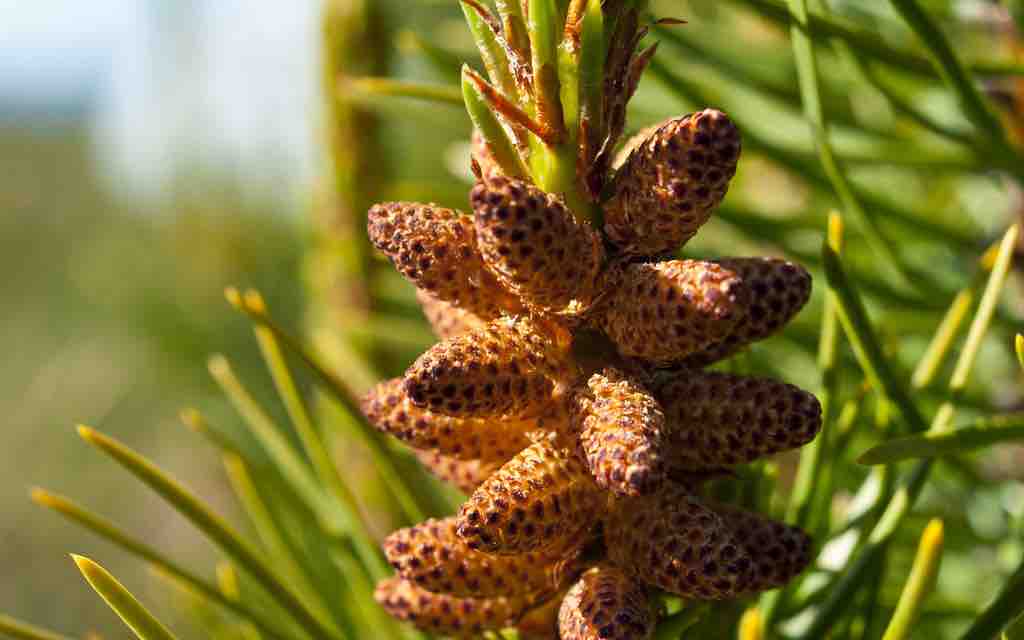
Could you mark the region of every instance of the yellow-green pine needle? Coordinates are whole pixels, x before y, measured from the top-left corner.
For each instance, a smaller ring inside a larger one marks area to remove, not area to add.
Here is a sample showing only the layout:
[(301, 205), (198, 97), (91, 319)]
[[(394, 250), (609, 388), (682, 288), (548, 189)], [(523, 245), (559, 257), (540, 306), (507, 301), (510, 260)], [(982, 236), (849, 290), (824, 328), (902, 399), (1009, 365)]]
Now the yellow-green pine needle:
[[(810, 33), (816, 39), (838, 38), (850, 44), (861, 54), (904, 70), (929, 77), (938, 77), (933, 65), (926, 57), (903, 48), (896, 48), (886, 42), (874, 31), (867, 27), (860, 27), (849, 21), (836, 18), (826, 14), (811, 12), (809, 16)], [(737, 0), (743, 4), (749, 6), (761, 15), (779, 24), (790, 24), (794, 21), (782, 0)], [(1015, 63), (987, 62), (976, 62), (968, 65), (968, 69), (977, 74), (987, 76), (1024, 75), (1024, 66)]]
[[(823, 413), (823, 425), (832, 425), (836, 410), (836, 399), (838, 383), (837, 353), (839, 330), (834, 293), (826, 290), (818, 355), (818, 363), (822, 378), (822, 384), (819, 396)], [(824, 448), (831, 434), (821, 434), (801, 450), (801, 458), (789, 508), (789, 517), (798, 526), (807, 527), (810, 521), (815, 492), (818, 487), (819, 474), (823, 459)], [(827, 243), (837, 255), (841, 255), (844, 238), (844, 226), (841, 216), (835, 212), (829, 214)]]
[[(890, 539), (910, 511), (929, 476), (932, 462), (927, 459), (917, 463), (893, 493), (882, 515), (870, 533), (864, 546), (845, 571), (830, 585), (828, 595), (800, 637), (805, 640), (817, 639), (823, 636), (849, 602), (853, 593), (866, 577), (869, 570), (882, 555)], [(826, 249), (824, 259), (830, 285), (840, 301), (840, 316), (859, 356), (871, 353), (872, 367), (887, 372), (886, 392), (895, 401), (915, 431), (920, 417), (915, 405), (898, 385), (890, 389), (889, 385), (895, 384), (873, 336), (858, 294), (848, 281), (837, 256)], [(950, 389), (956, 395), (966, 382), (982, 340), (989, 326), (1011, 265), (1019, 230), (1015, 224), (1004, 236), (989, 281), (950, 382)], [(933, 434), (940, 434), (949, 430), (955, 411), (955, 404), (947, 401), (937, 413), (928, 431)], [(871, 337), (863, 343), (874, 345), (860, 354), (854, 341), (857, 335)], [(906, 402), (906, 406), (901, 406), (900, 397)]]
[(958, 293), (935, 333), (924, 355), (919, 362), (912, 377), (912, 385), (918, 389), (926, 387), (932, 382), (938, 373), (944, 358), (949, 352), (957, 335), (973, 304), (976, 292), (973, 286)]
[(207, 362), (210, 373), (242, 418), (250, 431), (279, 469), (282, 475), (295, 491), (319, 517), (323, 526), (328, 530), (339, 529), (338, 514), (328, 502), (325, 493), (313, 475), (309, 466), (298, 454), (287, 438), (235, 375), (229, 362), (223, 355), (215, 355)]
[(92, 587), (140, 640), (175, 640), (173, 634), (148, 611), (127, 589), (102, 567), (88, 558), (77, 555), (71, 555), (74, 561), (87, 581)]
[(215, 573), (216, 572), (218, 585), (222, 593), (229, 599), (235, 601), (239, 600), (241, 596), (237, 573), (231, 563), (226, 561), (217, 562)]
[[(825, 523), (826, 517), (820, 505), (827, 490), (830, 471), (825, 469), (825, 460), (838, 435), (833, 428), (838, 411), (839, 369), (836, 356), (838, 347), (840, 331), (834, 294), (826, 290), (818, 352), (818, 364), (821, 375), (821, 386), (818, 392), (818, 398), (822, 408), (822, 424), (827, 430), (801, 449), (799, 465), (787, 509), (787, 519), (796, 526), (815, 532)], [(777, 609), (786, 604), (800, 582), (795, 581), (782, 589), (766, 592), (760, 599), (760, 617), (765, 627), (772, 627)], [(837, 254), (841, 254), (844, 242), (844, 226), (841, 216), (836, 212), (831, 212), (828, 219), (827, 243)]]
[[(216, 569), (216, 574), (217, 580), (221, 593), (227, 598), (232, 601), (239, 602), (242, 598), (239, 577), (232, 563), (225, 561), (217, 562)], [(239, 635), (248, 640), (259, 640), (261, 637), (257, 629), (247, 622), (242, 622), (238, 628)]]
[(520, 157), (509, 135), (471, 77), (472, 73), (468, 65), (464, 65), (462, 71), (462, 96), (468, 113), (476, 129), (486, 142), (495, 161), (506, 175), (522, 177), (527, 174)]
[(181, 422), (191, 430), (205, 438), (218, 449), (222, 451), (235, 453), (240, 455), (240, 446), (229, 437), (219, 430), (211, 426), (201, 412), (194, 408), (184, 408), (179, 413), (179, 418)]
[(809, 27), (807, 0), (788, 0), (793, 22), (790, 30), (797, 67), (799, 83), (806, 116), (822, 166), (846, 214), (854, 219), (872, 250), (882, 265), (897, 277), (902, 284), (909, 282), (901, 263), (890, 242), (881, 232), (875, 220), (862, 205), (855, 193), (831, 146), (828, 127), (820, 95), (817, 58)]
[[(356, 498), (341, 476), (329, 453), (319, 430), (314, 426), (310, 414), (294, 380), (274, 332), (264, 325), (256, 324), (254, 329), (262, 354), (294, 427), (321, 482), (336, 499), (344, 512), (350, 533), (354, 538), (362, 561), (376, 579), (381, 579), (388, 573), (386, 564), (376, 545), (372, 541), (367, 522), (363, 518)], [(227, 289), (227, 299), (236, 305), (240, 303), (266, 314), (267, 308), (263, 297), (254, 290), (247, 291), (242, 298), (235, 289)]]
[(867, 451), (858, 458), (858, 463), (868, 465), (891, 464), (909, 459), (930, 458), (952, 455), (960, 455), (985, 447), (1005, 443), (1024, 440), (1024, 415), (1008, 417), (1000, 416), (979, 421), (973, 425), (939, 433), (934, 433), (891, 439)]
[(487, 9), (474, 0), (460, 0), (462, 10), (491, 81), (508, 97), (516, 96), (518, 92), (510, 68), (510, 64), (507, 55), (490, 23), (493, 18), (486, 13)]
[(426, 636), (410, 625), (402, 624), (387, 614), (373, 599), (374, 585), (368, 579), (352, 555), (341, 549), (333, 549), (330, 554), (332, 560), (346, 580), (349, 585), (349, 590), (356, 604), (357, 614), (364, 629), (389, 630), (390, 636), (400, 635), (409, 640), (426, 640)]
[(260, 540), (284, 578), (288, 580), (291, 587), (320, 619), (325, 620), (332, 616), (341, 629), (354, 633), (355, 627), (344, 609), (334, 607), (323, 590), (316, 587), (316, 576), (309, 571), (308, 564), (304, 563), (296, 550), (286, 541), (284, 532), (274, 520), (243, 459), (233, 454), (224, 454), (224, 464), (229, 480)]
[(422, 55), (434, 70), (443, 77), (454, 77), (461, 68), (463, 61), (459, 55), (435, 42), (427, 39), (418, 33), (410, 29), (402, 29), (396, 36), (396, 46), (399, 52), (407, 56)]
[(1024, 335), (1017, 334), (1015, 340), (1015, 348), (1019, 364), (1023, 370), (1024, 368)]
[(1019, 631), (1019, 622), (1024, 614), (1024, 564), (1021, 564), (1008, 580), (992, 602), (978, 615), (967, 630), (960, 636), (959, 640), (990, 640), (997, 633), (1012, 625), (1013, 629), (1006, 629), (1011, 633), (1003, 633), (1002, 638), (1009, 636), (1015, 639), (1019, 636), (1014, 632)]
[(994, 262), (990, 276), (951, 377), (948, 387), (952, 400), (946, 402), (942, 405), (933, 421), (931, 432), (940, 433), (947, 431), (951, 428), (956, 408), (955, 402), (965, 388), (984, 339), (990, 326), (1008, 277), (1020, 231), (1019, 225), (1012, 225), (1004, 235)]
[(911, 637), (912, 628), (923, 607), (925, 601), (933, 590), (937, 580), (943, 548), (944, 532), (942, 520), (933, 519), (926, 527), (921, 539), (911, 572), (900, 598), (895, 612), (885, 633), (882, 640), (904, 640)]
[(764, 628), (762, 618), (759, 609), (755, 606), (746, 610), (740, 620), (738, 636), (738, 640), (764, 640)]
[(446, 85), (407, 81), (381, 77), (357, 77), (355, 78), (343, 78), (339, 84), (339, 90), (344, 97), (348, 99), (356, 98), (395, 97), (408, 98), (455, 106), (461, 106), (463, 102), (462, 97), (456, 87)]
[(262, 557), (258, 551), (247, 542), (207, 505), (149, 460), (118, 441), (83, 425), (77, 429), (81, 438), (110, 457), (162, 497), (177, 511), (191, 522), (222, 550), (243, 568), (308, 632), (314, 637), (341, 640), (343, 636), (316, 617)]
[(31, 492), (32, 500), (39, 505), (53, 511), (105, 539), (125, 551), (147, 562), (153, 567), (186, 585), (200, 597), (217, 604), (258, 627), (268, 640), (280, 639), (287, 636), (278, 630), (276, 625), (264, 619), (263, 615), (252, 610), (247, 603), (229, 600), (213, 585), (165, 556), (162, 552), (141, 542), (118, 528), (110, 522), (64, 497), (36, 487)]
[(920, 5), (916, 0), (890, 0), (891, 4), (918, 36), (924, 44), (940, 75), (958, 97), (967, 116), (973, 123), (993, 144), (1003, 148), (1007, 145), (1004, 129), (999, 119), (988, 105), (981, 92), (960, 61), (953, 47), (934, 20)]
[(367, 423), (361, 414), (358, 398), (380, 378), (358, 353), (347, 347), (346, 343), (327, 331), (316, 332), (313, 337), (317, 354), (326, 354), (332, 362), (343, 364), (347, 375), (345, 379), (338, 377), (327, 364), (284, 329), (268, 314), (265, 307), (255, 307), (245, 303), (244, 297), (240, 297), (241, 305), (236, 307), (256, 323), (271, 330), (279, 342), (304, 363), (341, 407), (346, 415), (351, 418), (374, 456), (374, 461), (382, 479), (399, 504), (409, 523), (419, 522), (426, 518), (424, 509), (418, 502), (402, 475), (398, 472), (383, 436)]
[(303, 571), (300, 563), (282, 538), (264, 501), (260, 495), (244, 462), (240, 457), (227, 453), (224, 457), (224, 465), (230, 484), (250, 521), (259, 539), (282, 574), (288, 580), (290, 585), (321, 618), (327, 618), (327, 603), (323, 602)]
[(17, 640), (72, 640), (70, 637), (61, 635), (56, 633), (15, 619), (6, 615), (0, 614), (0, 637), (7, 637)]
[(886, 396), (897, 405), (912, 431), (923, 432), (928, 426), (921, 413), (891, 369), (887, 358), (875, 331), (869, 319), (858, 290), (854, 287), (846, 273), (838, 254), (827, 245), (823, 250), (823, 261), (830, 288), (834, 294), (839, 318), (865, 376), (874, 388)]
[(954, 392), (963, 391), (985, 335), (998, 305), (999, 298), (1005, 285), (1020, 232), (1019, 225), (1013, 225), (1004, 235), (992, 273), (983, 295), (976, 315), (967, 336), (962, 352), (950, 381), (950, 390)]

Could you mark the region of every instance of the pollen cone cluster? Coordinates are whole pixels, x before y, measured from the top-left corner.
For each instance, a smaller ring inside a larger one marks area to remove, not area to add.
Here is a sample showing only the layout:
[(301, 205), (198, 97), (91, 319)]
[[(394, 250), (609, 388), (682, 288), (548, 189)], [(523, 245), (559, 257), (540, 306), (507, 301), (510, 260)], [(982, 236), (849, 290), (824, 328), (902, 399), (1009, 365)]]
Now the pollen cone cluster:
[[(362, 409), (371, 424), (409, 445), (426, 468), (470, 495), (457, 514), (394, 532), (384, 543), (385, 555), (398, 574), (378, 585), (377, 599), (390, 613), (431, 633), (476, 638), (483, 631), (517, 626), (523, 638), (650, 639), (657, 624), (659, 591), (702, 601), (738, 598), (783, 586), (810, 563), (811, 541), (801, 530), (704, 496), (704, 480), (730, 475), (733, 468), (809, 443), (821, 429), (821, 408), (814, 395), (782, 382), (704, 369), (779, 331), (808, 301), (812, 279), (802, 267), (779, 258), (680, 259), (674, 255), (709, 220), (726, 193), (740, 156), (740, 133), (724, 113), (709, 108), (647, 130), (613, 161), (624, 126), (625, 106), (654, 50), (637, 48), (645, 32), (631, 1), (595, 0), (524, 20), (524, 8), (543, 13), (544, 2), (499, 2), (496, 14), (477, 1), (463, 3), (491, 79), (466, 70), (463, 88), (474, 124), (473, 160), (476, 176), (466, 213), (431, 204), (383, 203), (369, 210), (369, 239), (416, 288), (425, 316), (441, 340), (411, 364), (404, 376), (377, 385), (363, 400)], [(534, 28), (556, 17), (565, 21), (559, 43), (581, 67), (598, 59), (604, 82), (579, 83), (577, 100), (566, 100), (565, 59), (555, 68)]]

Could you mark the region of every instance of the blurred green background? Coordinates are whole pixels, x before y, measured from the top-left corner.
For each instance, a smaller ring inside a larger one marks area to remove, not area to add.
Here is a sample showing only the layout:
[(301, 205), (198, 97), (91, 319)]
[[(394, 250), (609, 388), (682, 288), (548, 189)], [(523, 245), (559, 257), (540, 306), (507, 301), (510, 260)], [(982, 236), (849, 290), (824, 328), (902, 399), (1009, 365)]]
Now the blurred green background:
[[(228, 430), (238, 423), (205, 370), (210, 352), (227, 353), (258, 398), (273, 398), (247, 323), (222, 300), (225, 285), (256, 286), (288, 327), (316, 327), (325, 317), (307, 314), (309, 282), (316, 283), (324, 254), (307, 254), (321, 239), (308, 222), (327, 187), (319, 61), (319, 3), (103, 1), (84, 9), (71, 2), (0, 2), (0, 22), (14, 37), (0, 40), (0, 355), (0, 412), (7, 417), (0, 441), (0, 611), (71, 633), (96, 630), (111, 638), (126, 636), (76, 572), (66, 553), (83, 553), (99, 560), (166, 619), (177, 620), (178, 603), (137, 562), (30, 503), (27, 489), (37, 484), (72, 496), (190, 565), (210, 567), (215, 556), (190, 527), (136, 482), (72, 436), (75, 423), (89, 423), (149, 454), (224, 512), (237, 515), (216, 454), (177, 420), (180, 407), (197, 406)], [(880, 223), (908, 265), (930, 277), (913, 295), (894, 287), (853, 227), (847, 261), (871, 297), (871, 308), (896, 368), (910, 372), (956, 291), (970, 280), (977, 257), (1023, 211), (1019, 185), (991, 168), (977, 151), (928, 134), (854, 74), (842, 56), (829, 56), (821, 63), (828, 116), (838, 121), (833, 141), (856, 182), (879, 203), (910, 216), (881, 215)], [(687, 250), (693, 255), (784, 253), (816, 267), (826, 212), (835, 204), (827, 190), (793, 167), (816, 163), (797, 95), (796, 75), (786, 30), (729, 2), (652, 2), (655, 12), (691, 20), (659, 54), (669, 72), (705, 90), (692, 101), (653, 78), (646, 79), (633, 109), (630, 130), (703, 106), (723, 107), (739, 121), (748, 142), (738, 179), (722, 215)], [(923, 523), (931, 515), (946, 516), (949, 547), (927, 633), (960, 628), (1020, 561), (1024, 547), (1024, 452), (1004, 447), (944, 464), (893, 554), (884, 600), (894, 601)], [(374, 147), (383, 164), (368, 168), (387, 178), (374, 199), (412, 199), (465, 207), (468, 121), (459, 107), (361, 96), (383, 123)], [(387, 26), (373, 45), (389, 76), (454, 85), (457, 57), (473, 59), (472, 44), (455, 3), (380, 3)], [(353, 327), (354, 339), (386, 374), (397, 373), (430, 341), (405, 284), (383, 264), (372, 269), (375, 315)], [(1024, 311), (1016, 275), (971, 386), (964, 416), (1021, 410), (1020, 375), (1008, 345)], [(959, 52), (969, 59), (1009, 59), (1021, 52), (997, 2), (937, 0), (925, 3), (955, 36)], [(755, 351), (742, 365), (812, 389), (819, 383), (813, 358), (824, 282), (819, 270), (814, 303), (789, 332)], [(896, 74), (889, 79), (913, 104), (955, 131), (968, 125), (939, 84)], [(903, 48), (915, 43), (883, 1), (830, 2), (835, 9)], [(867, 472), (847, 461), (838, 467), (833, 509), (843, 511)], [(986, 85), (998, 105), (1024, 104), (1014, 83), (992, 79)], [(852, 443), (847, 459), (879, 440), (865, 409), (863, 436)], [(1007, 129), (1020, 135), (1020, 105), (1006, 114)], [(920, 395), (926, 407), (937, 405), (939, 383)], [(779, 149), (797, 163), (779, 162)]]
[(101, 179), (84, 122), (41, 127), (13, 123), (0, 127), (0, 261), (5, 276), (2, 281), (3, 319), (0, 343), (3, 358), (0, 409), (5, 416), (0, 457), (0, 599), (11, 612), (65, 629), (116, 629), (68, 560), (68, 551), (94, 553), (116, 565), (137, 582), (145, 570), (90, 537), (41, 512), (26, 499), (29, 486), (42, 485), (77, 495), (104, 513), (118, 515), (132, 531), (196, 559), (209, 560), (209, 552), (193, 532), (150, 495), (72, 436), (77, 422), (98, 425), (152, 452), (216, 503), (226, 504), (216, 457), (176, 420), (179, 407), (219, 402), (204, 367), (208, 352), (214, 349), (240, 355), (240, 367), (255, 362), (247, 325), (223, 302), (222, 287), (239, 283), (258, 285), (278, 302), (281, 313), (294, 319), (301, 311), (300, 258), (301, 236), (296, 219), (243, 194), (233, 182), (215, 178), (190, 181), (190, 190), (167, 196), (158, 210), (120, 198)]

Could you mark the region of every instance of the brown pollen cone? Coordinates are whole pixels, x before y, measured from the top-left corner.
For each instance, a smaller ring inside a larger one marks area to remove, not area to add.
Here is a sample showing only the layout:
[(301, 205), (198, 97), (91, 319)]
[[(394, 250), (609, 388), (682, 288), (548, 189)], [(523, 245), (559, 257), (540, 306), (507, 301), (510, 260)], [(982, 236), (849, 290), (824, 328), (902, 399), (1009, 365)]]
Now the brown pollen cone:
[(497, 630), (513, 625), (530, 607), (533, 601), (531, 597), (463, 598), (429, 592), (408, 581), (395, 576), (379, 582), (375, 592), (375, 599), (389, 614), (400, 620), (409, 622), (423, 631), (461, 638), (478, 638), (484, 630)]
[[(811, 442), (821, 429), (821, 407), (813, 395), (782, 382), (701, 370), (708, 365), (778, 331), (807, 303), (812, 285), (808, 273), (795, 264), (772, 258), (673, 259), (674, 254), (706, 224), (725, 198), (741, 152), (740, 132), (725, 114), (712, 108), (667, 121), (631, 140), (611, 167), (626, 121), (627, 105), (657, 47), (639, 48), (649, 29), (638, 5), (620, 0), (566, 0), (543, 17), (526, 15), (526, 0), (462, 1), (491, 81), (464, 66), (464, 95), (473, 124), (471, 217), (440, 206), (400, 202), (374, 206), (367, 228), (373, 242), (415, 286), (425, 316), (442, 341), (419, 356), (399, 379), (382, 382), (367, 394), (360, 408), (375, 427), (405, 442), (433, 474), (470, 494), (455, 516), (431, 520), (391, 533), (382, 546), (398, 576), (379, 583), (376, 599), (393, 615), (434, 634), (479, 638), (484, 630), (515, 627), (524, 640), (649, 640), (654, 637), (662, 591), (695, 600), (731, 600), (783, 585), (810, 563), (812, 543), (804, 532), (769, 518), (701, 498), (701, 487), (713, 478), (734, 475), (730, 468)], [(554, 60), (547, 45), (560, 35), (559, 52)]]
[(466, 494), (470, 494), (493, 474), (503, 464), (499, 462), (486, 462), (479, 460), (460, 460), (445, 456), (433, 450), (414, 450), (414, 454), (419, 462), (433, 475), (440, 480), (453, 486)]
[(486, 264), (505, 288), (517, 294), (527, 306), (550, 312), (577, 312), (587, 307), (593, 295), (594, 285), (604, 260), (604, 252), (601, 237), (587, 222), (577, 220), (561, 200), (522, 180), (493, 175), (478, 182), (471, 191), (470, 198), (475, 214), (478, 247)]
[(723, 518), (681, 487), (666, 484), (663, 490), (650, 496), (620, 499), (614, 514), (605, 519), (605, 540), (609, 559), (630, 574), (650, 585), (684, 597), (705, 600), (731, 599), (748, 591), (753, 575), (753, 561), (747, 548), (732, 536)]
[(736, 169), (741, 149), (740, 133), (725, 114), (712, 108), (668, 121), (660, 126), (636, 147), (615, 177), (613, 197), (605, 205), (605, 231), (611, 241), (624, 253), (635, 255), (656, 255), (677, 250), (690, 239), (709, 218), (724, 198)]
[(485, 325), (486, 321), (471, 312), (436, 297), (422, 290), (417, 289), (416, 296), (424, 315), (437, 337), (443, 340), (457, 336)]
[(474, 172), (479, 171), (480, 176), (487, 177), (492, 175), (501, 174), (501, 170), (493, 155), (490, 147), (478, 130), (474, 129), (471, 135), (471, 162), (475, 165), (473, 168)]
[(648, 640), (653, 637), (658, 614), (652, 604), (646, 587), (617, 567), (603, 563), (584, 573), (563, 600), (559, 614), (559, 640)]
[(571, 574), (560, 555), (553, 556), (536, 553), (526, 553), (519, 555), (501, 555), (487, 554), (470, 549), (456, 533), (456, 518), (451, 517), (438, 520), (432, 519), (420, 524), (394, 532), (385, 541), (383, 546), (387, 559), (402, 577), (429, 591), (461, 597), (489, 597), (526, 595), (557, 590)]
[(674, 260), (665, 262), (629, 264), (621, 267), (617, 278), (612, 278), (612, 290), (604, 302), (598, 322), (623, 356), (643, 359), (655, 365), (667, 365), (681, 360), (725, 339), (744, 319), (750, 303), (749, 291), (739, 274), (723, 264), (693, 260)]
[(517, 417), (535, 415), (549, 405), (558, 381), (568, 374), (571, 364), (566, 358), (569, 337), (562, 329), (524, 318), (502, 318), (478, 329), (437, 344), (419, 357), (405, 373), (405, 388), (409, 398), (414, 405), (452, 416), (481, 418), (502, 416)]
[(373, 426), (396, 437), (417, 449), (432, 449), (446, 456), (461, 460), (473, 459), (504, 462), (531, 444), (528, 434), (538, 428), (536, 421), (526, 421), (467, 418), (458, 418), (436, 413), (414, 405), (407, 397), (403, 379), (397, 378), (378, 384), (365, 395), (361, 403), (362, 412)]
[(518, 637), (522, 640), (559, 640), (558, 619), (559, 611), (566, 592), (562, 591), (545, 600), (526, 613), (518, 622), (515, 627)]
[(485, 319), (493, 319), (507, 312), (515, 313), (523, 309), (518, 299), (503, 289), (486, 268), (476, 247), (476, 235), (471, 218), (457, 211), (433, 205), (405, 202), (390, 202), (372, 206), (368, 214), (368, 235), (374, 246), (388, 257), (400, 273), (419, 288), (440, 299), (453, 303)]
[(476, 489), (461, 509), (458, 518), (458, 534), (471, 548), (490, 553), (509, 554), (567, 548), (579, 541), (595, 521), (604, 498), (584, 465), (571, 451), (557, 446), (547, 439), (530, 446), (508, 462)]
[(733, 538), (746, 548), (753, 561), (753, 574), (747, 592), (755, 593), (784, 586), (807, 568), (812, 558), (812, 541), (809, 535), (799, 528), (779, 522), (758, 513), (749, 511), (730, 505), (715, 503), (712, 507), (723, 519)]
[(571, 420), (574, 431), (578, 434), (579, 448), (599, 486), (621, 495), (637, 495), (648, 493), (659, 486), (664, 478), (665, 416), (656, 399), (641, 385), (613, 368), (592, 375), (575, 393)]
[(755, 341), (763, 340), (780, 330), (800, 311), (810, 298), (812, 283), (811, 275), (800, 265), (777, 258), (754, 257), (750, 258), (732, 258), (715, 261), (719, 265), (738, 274), (750, 293), (749, 311), (733, 328), (725, 339), (692, 355), (683, 362), (690, 367), (702, 367), (726, 358), (736, 353)]
[(745, 464), (779, 452), (797, 448), (813, 440), (822, 427), (821, 405), (815, 396), (794, 386), (773, 380), (697, 370), (685, 370), (657, 390), (657, 396), (666, 415), (667, 465), (671, 472), (698, 472)]

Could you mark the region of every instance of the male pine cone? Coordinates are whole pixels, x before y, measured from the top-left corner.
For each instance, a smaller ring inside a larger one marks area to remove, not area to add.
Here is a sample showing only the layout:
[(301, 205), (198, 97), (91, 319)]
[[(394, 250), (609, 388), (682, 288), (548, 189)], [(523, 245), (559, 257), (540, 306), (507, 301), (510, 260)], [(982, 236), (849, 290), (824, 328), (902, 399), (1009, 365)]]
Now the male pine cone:
[[(478, 178), (469, 195), (473, 214), (417, 203), (381, 203), (369, 211), (369, 239), (411, 283), (440, 342), (414, 361), (403, 377), (377, 385), (362, 402), (370, 423), (410, 445), (427, 468), (471, 495), (456, 515), (397, 531), (383, 545), (398, 575), (379, 584), (377, 599), (390, 613), (429, 632), (474, 638), (484, 630), (518, 626), (523, 637), (570, 640), (651, 638), (657, 623), (659, 592), (713, 601), (746, 596), (784, 585), (810, 563), (810, 539), (801, 530), (708, 498), (702, 488), (708, 479), (729, 477), (731, 468), (811, 442), (821, 428), (821, 407), (811, 393), (771, 380), (707, 371), (702, 369), (778, 332), (810, 298), (811, 278), (801, 266), (776, 258), (677, 259), (674, 254), (709, 220), (724, 197), (741, 153), (740, 133), (725, 113), (712, 109), (668, 121), (627, 144), (628, 156), (614, 167), (610, 159), (622, 134), (624, 109), (654, 48), (640, 50), (640, 15), (628, 0), (572, 1), (562, 43), (579, 62), (603, 60), (604, 83), (579, 86), (578, 112), (568, 119), (558, 104), (558, 78), (532, 29), (558, 12), (525, 20), (510, 2), (499, 2), (496, 16), (476, 1), (463, 4), (487, 63), (490, 81), (467, 71), (463, 87), (475, 125), (473, 160)], [(596, 10), (616, 25), (608, 39), (588, 39), (588, 19)], [(560, 181), (544, 168), (573, 156), (574, 178)], [(594, 58), (579, 53), (590, 46), (608, 47)], [(529, 2), (531, 10), (541, 11), (546, 2)], [(603, 98), (585, 94), (598, 86)]]

